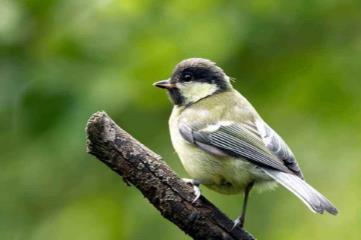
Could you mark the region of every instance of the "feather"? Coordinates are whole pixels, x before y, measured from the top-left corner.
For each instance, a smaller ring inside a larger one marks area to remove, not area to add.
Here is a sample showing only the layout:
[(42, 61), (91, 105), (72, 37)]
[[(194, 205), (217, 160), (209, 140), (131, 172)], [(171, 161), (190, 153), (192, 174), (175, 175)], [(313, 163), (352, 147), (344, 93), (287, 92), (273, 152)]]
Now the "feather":
[(331, 214), (336, 215), (338, 212), (334, 205), (325, 197), (306, 182), (300, 178), (292, 174), (282, 172), (269, 169), (264, 169), (264, 172), (283, 186), (293, 193), (300, 199), (309, 207), (311, 211), (322, 214), (325, 210)]
[(287, 167), (298, 176), (303, 179), (304, 179), (303, 175), (299, 166), (298, 165), (294, 155), (291, 150), (279, 135), (270, 127), (263, 121), (259, 119), (255, 121), (255, 125), (263, 141), (267, 148), (271, 151), (281, 160), (282, 160)]
[[(261, 138), (253, 133), (245, 127), (231, 122), (223, 122), (217, 126), (211, 125), (199, 130), (193, 129), (185, 124), (179, 124), (179, 130), (184, 139), (199, 146), (203, 146), (202, 149), (212, 154), (215, 152), (215, 148), (219, 150), (217, 152), (225, 153), (234, 157), (244, 157), (248, 160), (258, 165), (272, 168), (287, 172), (290, 171), (266, 146)], [(211, 146), (213, 147), (211, 151), (209, 151)]]

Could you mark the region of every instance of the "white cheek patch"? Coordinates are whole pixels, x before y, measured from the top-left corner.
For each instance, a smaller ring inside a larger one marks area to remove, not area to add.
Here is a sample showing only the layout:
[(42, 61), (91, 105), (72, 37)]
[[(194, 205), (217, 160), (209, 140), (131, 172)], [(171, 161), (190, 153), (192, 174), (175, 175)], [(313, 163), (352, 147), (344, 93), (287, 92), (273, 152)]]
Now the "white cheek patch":
[(184, 98), (186, 103), (190, 103), (195, 102), (216, 92), (218, 89), (217, 85), (213, 84), (197, 82), (192, 82), (190, 83), (182, 83), (184, 84), (178, 83), (177, 85), (178, 89), (179, 89), (181, 94)]

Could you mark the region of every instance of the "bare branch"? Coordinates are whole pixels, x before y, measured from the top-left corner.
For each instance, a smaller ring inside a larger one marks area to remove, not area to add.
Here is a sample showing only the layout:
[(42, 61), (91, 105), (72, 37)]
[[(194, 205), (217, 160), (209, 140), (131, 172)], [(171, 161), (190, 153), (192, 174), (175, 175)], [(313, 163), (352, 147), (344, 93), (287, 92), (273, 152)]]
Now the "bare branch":
[(159, 156), (140, 143), (118, 126), (109, 118), (105, 112), (97, 112), (91, 116), (87, 124), (86, 130), (87, 136), (87, 151), (91, 154), (95, 156), (123, 178), (126, 183), (133, 185), (139, 189), (142, 193), (160, 212), (163, 216), (174, 223), (187, 234), (196, 239), (225, 239), (250, 240), (254, 239), (250, 234), (238, 227), (231, 231), (233, 222), (221, 212), (203, 196), (192, 204), (192, 200), (194, 199), (193, 188), (180, 179)]

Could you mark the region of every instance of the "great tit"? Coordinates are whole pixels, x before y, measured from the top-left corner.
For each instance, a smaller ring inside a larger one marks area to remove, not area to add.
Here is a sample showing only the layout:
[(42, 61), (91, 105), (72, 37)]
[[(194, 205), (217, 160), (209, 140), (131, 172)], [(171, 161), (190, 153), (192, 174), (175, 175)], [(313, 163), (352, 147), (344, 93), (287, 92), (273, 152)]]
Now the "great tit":
[(244, 223), (248, 197), (249, 193), (253, 187), (270, 189), (278, 183), (296, 195), (311, 211), (322, 214), (325, 210), (334, 216), (338, 212), (334, 205), (325, 197), (305, 181), (300, 168), (292, 152), (285, 142), (260, 116), (251, 104), (237, 91), (233, 87), (229, 78), (220, 67), (210, 60), (199, 58), (191, 58), (181, 61), (175, 68), (170, 79), (153, 83), (157, 87), (166, 89), (174, 106), (169, 122), (171, 141), (185, 169), (192, 179), (186, 180), (194, 185), (196, 197), (195, 201), (199, 198), (200, 192), (198, 186), (202, 184), (211, 189), (224, 194), (233, 194), (244, 192), (244, 197), (242, 213), (235, 221), (234, 227), (238, 225), (243, 227)]

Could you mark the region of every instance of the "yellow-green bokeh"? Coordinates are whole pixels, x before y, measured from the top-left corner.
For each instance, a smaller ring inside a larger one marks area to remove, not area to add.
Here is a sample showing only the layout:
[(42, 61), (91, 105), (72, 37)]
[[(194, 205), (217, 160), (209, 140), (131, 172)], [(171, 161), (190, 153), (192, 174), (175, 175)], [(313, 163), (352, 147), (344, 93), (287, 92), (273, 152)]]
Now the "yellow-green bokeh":
[[(282, 188), (262, 194), (252, 193), (246, 228), (260, 239), (358, 239), (361, 234), (361, 104), (361, 1), (288, 0), (270, 1), (258, 0), (246, 1), (72, 0), (0, 0), (0, 151), (1, 163), (0, 186), (0, 239), (20, 240), (75, 239), (99, 240), (142, 239), (190, 239), (183, 232), (163, 218), (136, 189), (127, 187), (117, 175), (85, 152), (85, 140), (84, 127), (89, 116), (95, 111), (104, 110), (124, 128), (163, 157), (182, 177), (186, 175), (170, 144), (167, 121), (172, 107), (164, 92), (152, 87), (154, 81), (168, 77), (177, 62), (187, 57), (205, 57), (217, 62), (228, 74), (236, 79), (234, 86), (249, 99), (268, 123), (283, 136), (295, 153), (307, 180), (335, 203), (341, 213), (337, 217), (315, 215), (291, 194)], [(240, 213), (242, 196), (224, 196), (204, 189), (203, 193), (233, 219)]]

